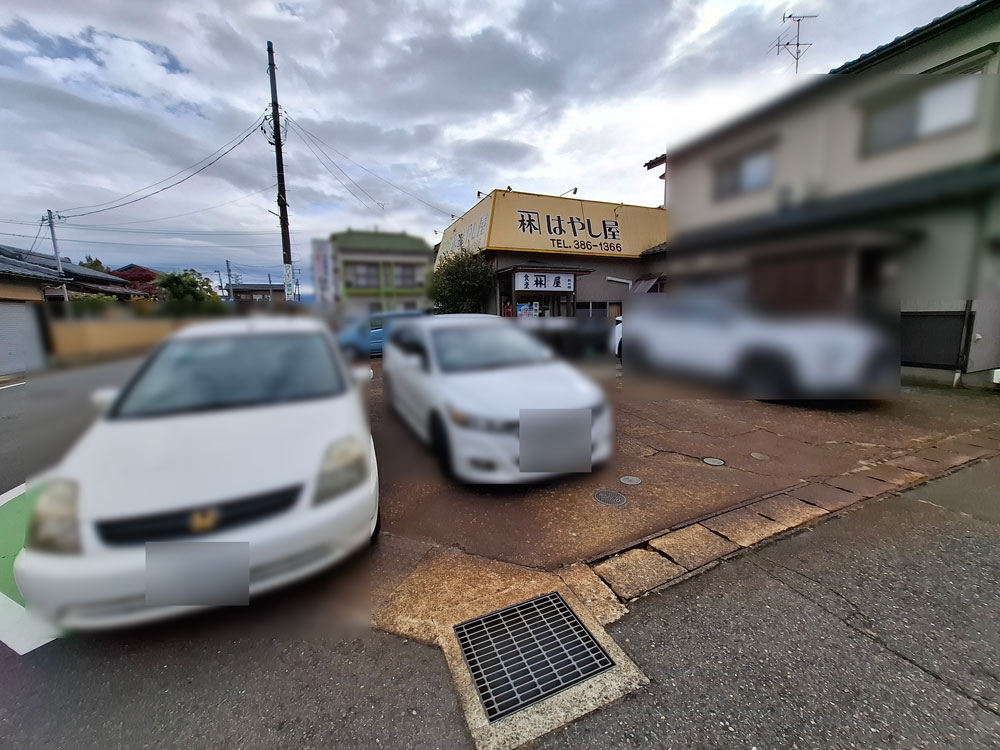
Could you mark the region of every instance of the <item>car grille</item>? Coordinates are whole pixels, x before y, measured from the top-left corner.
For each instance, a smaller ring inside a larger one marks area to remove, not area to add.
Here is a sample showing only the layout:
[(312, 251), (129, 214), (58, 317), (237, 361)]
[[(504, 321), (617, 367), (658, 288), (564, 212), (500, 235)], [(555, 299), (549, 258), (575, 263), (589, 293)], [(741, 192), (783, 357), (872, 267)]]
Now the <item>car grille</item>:
[[(201, 505), (183, 510), (159, 514), (97, 522), (96, 527), (99, 536), (104, 543), (111, 546), (136, 545), (148, 542), (187, 538), (248, 524), (277, 514), (290, 509), (295, 503), (301, 491), (301, 484), (291, 487), (239, 499)], [(193, 521), (194, 515), (200, 515), (202, 519), (209, 519), (210, 523)]]

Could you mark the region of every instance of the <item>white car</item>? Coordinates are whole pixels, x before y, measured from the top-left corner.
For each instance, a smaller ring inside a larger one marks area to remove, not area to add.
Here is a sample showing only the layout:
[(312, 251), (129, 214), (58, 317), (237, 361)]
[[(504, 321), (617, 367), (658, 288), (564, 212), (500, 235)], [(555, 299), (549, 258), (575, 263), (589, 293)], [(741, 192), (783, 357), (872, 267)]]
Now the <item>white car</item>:
[(492, 315), (442, 315), (397, 321), (383, 352), (383, 381), (386, 400), (424, 443), (431, 445), (446, 471), (467, 482), (500, 484), (537, 481), (561, 474), (566, 470), (522, 470), (523, 461), (522, 441), (526, 439), (522, 423), (522, 410), (552, 410), (558, 420), (562, 414), (582, 416), (587, 427), (557, 436), (552, 445), (583, 445), (586, 468), (567, 471), (585, 471), (610, 459), (614, 445), (613, 413), (600, 386), (557, 357), (548, 347), (509, 321)]
[(827, 316), (768, 316), (718, 297), (655, 295), (630, 308), (628, 329), (621, 338), (622, 326), (618, 326), (618, 346), (625, 366), (699, 378), (708, 382), (723, 384), (753, 398), (787, 398), (791, 397), (850, 398), (890, 395), (898, 384), (899, 356), (883, 331), (863, 321)]
[[(42, 478), (26, 544), (14, 563), (15, 580), (29, 608), (63, 628), (96, 629), (156, 620), (214, 604), (231, 603), (233, 580), (244, 600), (311, 575), (371, 543), (379, 531), (378, 469), (360, 385), (372, 376), (369, 368), (347, 370), (330, 333), (316, 320), (259, 317), (192, 325), (175, 334), (152, 354), (119, 395), (100, 390), (94, 397), (107, 409), (55, 467)], [(212, 586), (223, 586), (223, 601), (213, 599)]]

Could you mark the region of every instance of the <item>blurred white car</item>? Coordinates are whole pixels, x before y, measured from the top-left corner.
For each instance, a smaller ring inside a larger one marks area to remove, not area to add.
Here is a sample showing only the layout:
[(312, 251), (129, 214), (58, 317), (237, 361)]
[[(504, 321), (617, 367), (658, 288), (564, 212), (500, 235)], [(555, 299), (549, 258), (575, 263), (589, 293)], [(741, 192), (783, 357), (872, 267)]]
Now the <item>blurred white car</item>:
[(663, 374), (688, 376), (731, 387), (739, 393), (755, 398), (838, 397), (848, 398), (889, 395), (898, 384), (899, 357), (885, 333), (870, 324), (848, 318), (816, 315), (775, 317), (762, 314), (718, 297), (657, 295), (630, 307), (628, 327), (618, 326), (618, 347), (625, 366)]
[[(480, 483), (514, 483), (535, 481), (565, 473), (557, 470), (522, 470), (522, 410), (547, 410), (583, 415), (588, 428), (581, 438), (588, 468), (605, 462), (613, 452), (613, 414), (601, 388), (567, 363), (557, 358), (548, 347), (508, 320), (491, 315), (442, 315), (399, 321), (395, 326), (383, 353), (383, 381), (387, 401), (423, 442), (431, 445), (446, 471), (465, 481)], [(567, 444), (581, 437), (579, 432), (562, 437)]]
[[(320, 322), (301, 319), (252, 318), (188, 326), (157, 348), (118, 396), (104, 391), (94, 395), (108, 409), (70, 450), (62, 462), (42, 478), (26, 545), (15, 561), (15, 579), (28, 607), (62, 627), (74, 629), (102, 628), (155, 620), (211, 604), (202, 599), (215, 576), (245, 581), (245, 598), (291, 583), (333, 564), (372, 541), (379, 531), (379, 502), (376, 458), (360, 388), (372, 371), (345, 368), (334, 339)], [(229, 571), (172, 558), (158, 559), (156, 572), (146, 564), (151, 543), (199, 542), (178, 547), (181, 554), (236, 550), (245, 560)], [(179, 585), (179, 600), (164, 604), (161, 593), (151, 599), (148, 584), (153, 574)], [(245, 543), (223, 547), (213, 542)]]

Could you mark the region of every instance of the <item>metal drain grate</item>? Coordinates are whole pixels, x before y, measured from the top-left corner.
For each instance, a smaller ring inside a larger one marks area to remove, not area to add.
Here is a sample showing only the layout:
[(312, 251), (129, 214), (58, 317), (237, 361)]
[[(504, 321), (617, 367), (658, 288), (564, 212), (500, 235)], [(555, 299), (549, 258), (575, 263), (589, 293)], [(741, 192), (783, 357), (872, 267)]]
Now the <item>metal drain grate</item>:
[(597, 502), (607, 506), (617, 507), (622, 506), (626, 503), (626, 499), (625, 495), (619, 492), (611, 490), (600, 490), (594, 493), (594, 498)]
[(489, 722), (494, 722), (613, 667), (614, 663), (559, 594), (552, 592), (459, 624), (454, 629)]

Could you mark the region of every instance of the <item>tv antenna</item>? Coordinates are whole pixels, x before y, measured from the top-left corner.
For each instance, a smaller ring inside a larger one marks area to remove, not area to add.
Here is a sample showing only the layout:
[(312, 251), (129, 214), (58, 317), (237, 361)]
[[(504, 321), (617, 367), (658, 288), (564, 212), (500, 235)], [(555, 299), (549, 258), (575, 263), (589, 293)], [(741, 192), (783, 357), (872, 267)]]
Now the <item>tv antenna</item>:
[(806, 19), (817, 18), (817, 15), (805, 15), (783, 14), (782, 23), (793, 21), (796, 25), (794, 42), (790, 41), (782, 41), (783, 34), (777, 39), (773, 46), (779, 56), (782, 49), (785, 49), (794, 58), (796, 75), (798, 73), (799, 67), (799, 60), (813, 43), (802, 43), (800, 39), (801, 22)]

